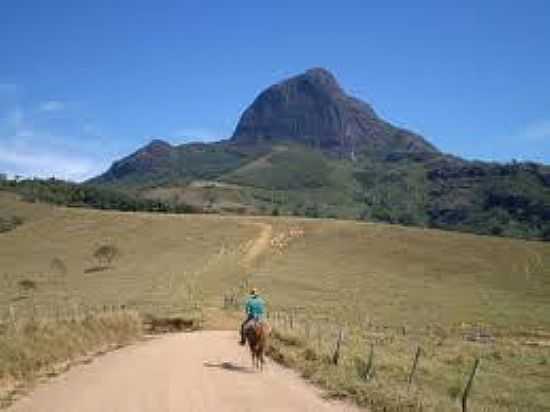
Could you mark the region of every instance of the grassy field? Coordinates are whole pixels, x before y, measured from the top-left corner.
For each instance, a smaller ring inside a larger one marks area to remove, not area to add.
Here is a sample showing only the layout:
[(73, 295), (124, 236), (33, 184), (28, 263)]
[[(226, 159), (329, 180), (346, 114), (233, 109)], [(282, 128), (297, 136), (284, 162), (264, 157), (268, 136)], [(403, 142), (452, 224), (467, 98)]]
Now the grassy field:
[[(63, 369), (78, 357), (130, 342), (143, 334), (142, 321), (152, 317), (160, 320), (173, 317), (192, 322), (193, 327), (200, 326), (211, 313), (204, 305), (206, 294), (213, 296), (218, 292), (198, 284), (203, 279), (208, 279), (206, 285), (212, 287), (222, 282), (231, 285), (241, 274), (247, 249), (258, 232), (254, 224), (220, 220), (214, 216), (168, 216), (148, 214), (129, 214), (78, 209), (55, 208), (45, 204), (32, 204), (19, 201), (14, 195), (0, 192), (0, 213), (5, 216), (18, 216), (23, 223), (0, 236), (0, 407), (7, 405), (30, 384), (41, 377)], [(107, 262), (94, 256), (105, 245), (118, 252), (112, 261)], [(216, 321), (224, 317), (212, 314)]]
[[(21, 203), (12, 196), (0, 193), (0, 211), (20, 215), (25, 222), (13, 230), (0, 234), (0, 314), (7, 323), (12, 315), (24, 320), (37, 314), (44, 318), (123, 305), (144, 315), (199, 317), (206, 328), (234, 328), (240, 317), (230, 299), (242, 299), (246, 284), (258, 286), (269, 302), (272, 322), (276, 328), (273, 357), (297, 369), (336, 396), (347, 396), (373, 408), (453, 410), (475, 359), (482, 358), (471, 396), (472, 410), (543, 410), (550, 405), (550, 259), (550, 244), (386, 225), (317, 219), (226, 217), (211, 215), (161, 215), (54, 208), (45, 205)], [(94, 252), (103, 245), (113, 246), (119, 252), (109, 265), (94, 258)], [(329, 362), (339, 331), (344, 333), (340, 363), (336, 366)], [(422, 352), (412, 385), (406, 383), (414, 354), (420, 345)], [(375, 375), (364, 377), (372, 346)]]
[[(25, 311), (31, 306), (44, 313), (57, 310), (60, 303), (64, 307), (76, 305), (92, 306), (121, 305), (156, 314), (180, 313), (191, 310), (202, 299), (196, 286), (199, 279), (208, 279), (207, 284), (216, 284), (235, 269), (239, 262), (236, 257), (256, 235), (257, 230), (254, 225), (234, 220), (226, 220), (213, 216), (173, 216), (146, 214), (128, 214), (117, 212), (102, 212), (80, 209), (53, 209), (38, 204), (34, 214), (29, 211), (23, 214), (26, 222), (15, 230), (3, 234), (0, 238), (0, 307), (5, 309), (11, 306), (16, 312)], [(118, 255), (110, 265), (104, 265), (94, 258), (94, 252), (103, 245), (110, 245), (118, 249)], [(21, 204), (13, 199), (4, 199), (2, 207), (17, 207)], [(210, 291), (207, 286), (201, 293)]]
[(376, 224), (361, 224), (337, 221), (312, 221), (299, 222), (305, 234), (304, 238), (293, 242), (284, 254), (276, 255), (256, 273), (254, 281), (271, 294), (273, 300), (286, 307), (295, 306), (333, 313), (341, 312), (348, 317), (348, 311), (376, 321), (397, 325), (405, 324), (416, 327), (434, 324), (488, 323), (495, 326), (516, 327), (550, 326), (549, 308), (550, 274), (550, 245), (539, 242), (527, 242), (508, 239)]
[[(363, 224), (335, 221), (300, 221), (304, 236), (291, 242), (283, 253), (274, 255), (254, 275), (250, 281), (265, 290), (276, 314), (271, 317), (277, 332), (274, 340), (275, 358), (302, 371), (304, 375), (330, 390), (334, 396), (348, 396), (374, 409), (390, 408), (450, 410), (457, 408), (468, 375), (477, 357), (482, 361), (470, 401), (474, 410), (544, 410), (550, 407), (550, 315), (550, 249), (548, 244), (384, 225)], [(340, 364), (336, 367), (330, 362), (340, 330), (344, 335)], [(361, 370), (368, 361), (372, 347), (376, 376), (369, 380), (361, 377)], [(408, 386), (407, 379), (418, 346), (421, 354), (415, 380)]]

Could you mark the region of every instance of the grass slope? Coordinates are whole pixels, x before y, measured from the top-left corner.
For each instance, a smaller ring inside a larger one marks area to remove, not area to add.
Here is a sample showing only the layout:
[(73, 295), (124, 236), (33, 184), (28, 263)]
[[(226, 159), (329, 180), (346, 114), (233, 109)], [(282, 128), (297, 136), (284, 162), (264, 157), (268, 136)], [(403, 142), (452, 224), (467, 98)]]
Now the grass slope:
[[(24, 211), (25, 222), (10, 232), (0, 234), (0, 313), (7, 322), (13, 310), (22, 320), (38, 313), (48, 320), (60, 313), (100, 309), (105, 305), (127, 305), (143, 314), (203, 316), (207, 327), (236, 327), (241, 311), (234, 312), (249, 285), (258, 286), (267, 299), (277, 333), (274, 355), (338, 396), (348, 396), (375, 409), (404, 407), (445, 410), (453, 409), (475, 357), (483, 358), (471, 401), (476, 408), (542, 410), (550, 403), (547, 389), (550, 336), (550, 244), (389, 225), (317, 219), (230, 217), (202, 215), (164, 215), (106, 212), (23, 204), (12, 196), (0, 199), (4, 212)], [(103, 243), (117, 246), (121, 254), (108, 267), (89, 271), (98, 265), (92, 254)], [(417, 345), (424, 349), (413, 388), (408, 389), (405, 381)], [(345, 332), (341, 362), (337, 367), (326, 361), (333, 351), (336, 335), (341, 327)], [(371, 343), (375, 352), (376, 377), (367, 381), (361, 378), (360, 365), (367, 361)]]
[[(196, 208), (235, 213), (277, 214), (361, 219), (424, 227), (432, 227), (485, 234), (534, 239), (550, 239), (550, 168), (529, 162), (504, 164), (470, 161), (438, 153), (424, 153), (359, 151), (352, 156), (338, 151), (328, 152), (282, 140), (275, 144), (237, 145), (226, 142), (214, 144), (192, 144), (165, 148), (168, 152), (155, 156), (144, 149), (117, 163), (106, 173), (91, 183), (113, 186), (152, 199), (167, 199), (166, 193), (175, 192), (179, 194), (168, 199), (169, 203), (187, 202)], [(218, 183), (209, 188), (198, 189), (193, 185), (197, 180)], [(231, 188), (220, 186), (219, 182), (231, 184)]]
[(234, 171), (227, 175), (220, 177), (220, 180), (245, 186), (249, 186), (279, 190), (308, 189), (330, 186), (332, 183), (330, 179), (331, 166), (321, 153), (296, 146), (276, 146), (272, 152), (265, 156)]
[[(36, 214), (28, 213), (28, 221), (16, 229), (0, 235), (0, 308), (6, 309), (11, 305), (17, 312), (30, 310), (30, 305), (43, 314), (56, 312), (59, 305), (72, 307), (76, 305), (96, 306), (125, 304), (152, 314), (180, 314), (193, 312), (200, 298), (194, 286), (201, 277), (206, 276), (214, 280), (223, 275), (221, 268), (230, 271), (241, 246), (254, 236), (256, 228), (246, 223), (199, 215), (183, 216), (111, 212), (102, 212), (80, 209), (48, 208), (49, 212), (44, 214), (42, 205), (31, 205)], [(101, 245), (113, 245), (120, 251), (119, 256), (106, 268), (92, 256)], [(3, 205), (28, 205), (16, 201), (12, 199)]]

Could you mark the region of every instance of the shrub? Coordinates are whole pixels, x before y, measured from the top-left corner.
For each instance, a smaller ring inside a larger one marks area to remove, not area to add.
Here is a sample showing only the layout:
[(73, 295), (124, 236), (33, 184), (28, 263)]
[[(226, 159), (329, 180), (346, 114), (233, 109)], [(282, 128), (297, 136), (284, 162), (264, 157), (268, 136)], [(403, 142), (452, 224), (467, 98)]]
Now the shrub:
[(62, 259), (55, 257), (50, 263), (50, 269), (55, 272), (60, 273), (58, 274), (65, 275), (67, 272), (67, 268), (65, 264)]
[(0, 233), (5, 232), (11, 231), (24, 222), (22, 218), (18, 216), (1, 217), (0, 215)]
[(503, 231), (502, 227), (496, 225), (491, 227), (490, 232), (491, 235), (498, 236), (502, 235)]
[(119, 255), (119, 251), (117, 247), (113, 245), (107, 245), (109, 244), (98, 247), (94, 253), (94, 258), (96, 258), (99, 264), (103, 266), (110, 266), (114, 259)]
[(18, 282), (18, 283), (20, 287), (24, 290), (28, 291), (29, 290), (35, 290), (37, 287), (36, 282), (33, 281), (28, 279), (24, 279)]

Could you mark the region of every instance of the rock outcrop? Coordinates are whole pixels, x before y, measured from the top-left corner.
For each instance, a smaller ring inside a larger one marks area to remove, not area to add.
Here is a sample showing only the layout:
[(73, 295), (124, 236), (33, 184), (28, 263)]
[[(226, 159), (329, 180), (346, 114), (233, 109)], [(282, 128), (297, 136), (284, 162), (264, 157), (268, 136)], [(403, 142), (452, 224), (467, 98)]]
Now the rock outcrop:
[(323, 148), (351, 152), (366, 148), (384, 152), (437, 152), (436, 148), (419, 135), (403, 129), (395, 127), (381, 119), (367, 103), (346, 94), (332, 74), (325, 69), (315, 68), (270, 87), (261, 93), (243, 114), (232, 137), (232, 142), (249, 144), (264, 141), (275, 141), (279, 140), (294, 141)]

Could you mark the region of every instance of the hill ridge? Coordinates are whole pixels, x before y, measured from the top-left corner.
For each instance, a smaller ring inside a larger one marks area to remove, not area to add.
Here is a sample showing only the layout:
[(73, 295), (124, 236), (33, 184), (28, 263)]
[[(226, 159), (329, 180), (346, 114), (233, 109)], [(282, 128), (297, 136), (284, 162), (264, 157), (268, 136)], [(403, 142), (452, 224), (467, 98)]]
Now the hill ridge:
[[(123, 159), (116, 161), (108, 171), (86, 183), (113, 186), (139, 194), (149, 199), (188, 204), (197, 209), (220, 212), (265, 214), (271, 213), (363, 219), (508, 236), (550, 239), (550, 167), (529, 162), (505, 164), (467, 160), (443, 153), (421, 136), (394, 126), (380, 118), (369, 104), (346, 94), (332, 73), (322, 68), (314, 68), (268, 87), (260, 93), (242, 115), (231, 138), (216, 143), (192, 143), (176, 145), (157, 139)], [(232, 186), (192, 185), (196, 180), (224, 182)]]

